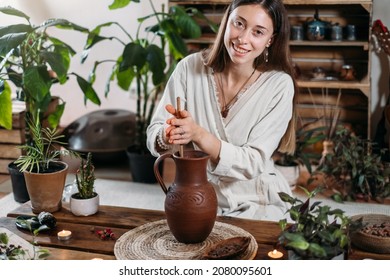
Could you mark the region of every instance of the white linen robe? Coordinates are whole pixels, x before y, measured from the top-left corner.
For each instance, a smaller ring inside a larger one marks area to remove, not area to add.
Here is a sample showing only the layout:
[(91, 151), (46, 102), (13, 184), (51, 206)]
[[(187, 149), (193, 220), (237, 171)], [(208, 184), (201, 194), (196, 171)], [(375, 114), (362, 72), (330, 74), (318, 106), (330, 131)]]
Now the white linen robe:
[(285, 132), (292, 115), (294, 89), (291, 77), (284, 72), (272, 71), (263, 73), (245, 92), (231, 108), (227, 117), (222, 119), (216, 86), (212, 69), (204, 65), (200, 52), (188, 56), (180, 61), (170, 79), (147, 132), (148, 136), (147, 145), (153, 155), (158, 156), (155, 146), (156, 137), (158, 132), (170, 116), (164, 108), (167, 103), (176, 106), (176, 97), (180, 96), (183, 108), (187, 109), (198, 124), (221, 140), (220, 161), (214, 166), (210, 161), (207, 170), (209, 181), (214, 185), (218, 198), (219, 210), (218, 214), (254, 219), (272, 220), (277, 221), (283, 218), (288, 206), (279, 199), (278, 192), (282, 191), (291, 194), (290, 188), (285, 178), (275, 167), (271, 157)]

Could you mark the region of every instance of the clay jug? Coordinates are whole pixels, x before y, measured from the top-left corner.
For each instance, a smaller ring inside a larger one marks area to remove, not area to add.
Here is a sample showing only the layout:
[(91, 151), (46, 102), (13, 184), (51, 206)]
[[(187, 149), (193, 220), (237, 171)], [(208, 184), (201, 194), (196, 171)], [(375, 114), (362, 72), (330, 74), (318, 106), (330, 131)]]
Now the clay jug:
[[(156, 159), (154, 166), (154, 170), (156, 178), (166, 195), (165, 200), (165, 211), (167, 218), (168, 227), (177, 241), (184, 243), (198, 243), (203, 241), (208, 237), (212, 230), (215, 222), (217, 211), (217, 199), (215, 191), (212, 185), (208, 181), (206, 171), (208, 161), (210, 156), (202, 151), (189, 150), (184, 152), (181, 158), (178, 153), (173, 154), (167, 153), (162, 155)], [(172, 158), (176, 167), (175, 178), (173, 183), (167, 188), (162, 178), (158, 166), (165, 158)]]

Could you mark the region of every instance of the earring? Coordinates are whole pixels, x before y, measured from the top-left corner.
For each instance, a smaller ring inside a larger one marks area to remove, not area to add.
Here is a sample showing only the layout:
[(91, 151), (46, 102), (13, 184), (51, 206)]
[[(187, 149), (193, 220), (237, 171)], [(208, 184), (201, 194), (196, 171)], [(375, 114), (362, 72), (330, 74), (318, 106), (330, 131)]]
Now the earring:
[(266, 64), (268, 62), (268, 58), (269, 52), (268, 53), (268, 48), (267, 46), (264, 50), (264, 60)]

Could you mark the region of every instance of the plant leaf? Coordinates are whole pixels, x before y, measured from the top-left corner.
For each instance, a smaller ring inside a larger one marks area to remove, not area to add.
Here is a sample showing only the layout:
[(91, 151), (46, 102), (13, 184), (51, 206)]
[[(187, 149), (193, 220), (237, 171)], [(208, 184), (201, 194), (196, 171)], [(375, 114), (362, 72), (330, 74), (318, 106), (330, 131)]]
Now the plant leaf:
[(0, 118), (0, 126), (4, 127), (6, 129), (11, 129), (12, 127), (12, 105), (11, 94), (11, 90), (9, 86), (5, 81), (0, 79), (0, 113), (1, 111)]
[(309, 248), (310, 244), (307, 242), (303, 240), (298, 240), (300, 241), (296, 241), (288, 242), (287, 245), (289, 247), (301, 250), (307, 250)]
[(22, 17), (29, 21), (30, 17), (26, 15), (26, 14), (21, 11), (9, 6), (5, 7), (0, 7), (0, 12), (2, 12), (2, 13), (14, 16)]
[(75, 73), (71, 73), (77, 77), (77, 81), (84, 94), (85, 99), (85, 103), (84, 101), (85, 105), (88, 99), (89, 100), (95, 104), (100, 106), (101, 104), (100, 98), (98, 96), (96, 92), (90, 83), (89, 83), (82, 77)]
[(64, 47), (60, 46), (56, 46), (55, 51), (42, 51), (41, 54), (45, 59), (56, 74), (60, 83), (60, 84), (64, 84), (67, 80), (67, 74), (69, 69), (70, 63), (70, 57), (68, 49)]
[(166, 67), (165, 55), (164, 54), (163, 50), (157, 46), (152, 44), (153, 45), (149, 45), (146, 49), (147, 53), (146, 60), (148, 61), (149, 67), (153, 74), (152, 77), (153, 83), (154, 85), (158, 85), (162, 83), (165, 79), (165, 75), (164, 71)]
[(16, 48), (26, 39), (27, 33), (14, 33), (12, 34), (8, 34), (1, 37), (0, 38), (0, 56), (4, 56), (11, 51), (11, 50)]
[(50, 88), (52, 84), (52, 81), (47, 70), (47, 66), (33, 66), (26, 68), (23, 77), (24, 89), (29, 90), (28, 94), (35, 100), (38, 102), (44, 101), (46, 96), (50, 94)]
[(55, 128), (60, 124), (60, 120), (63, 114), (65, 107), (65, 103), (66, 105), (65, 101), (64, 103), (58, 105), (56, 108), (55, 112), (54, 112), (48, 116), (48, 120), (50, 127)]
[(316, 257), (318, 257), (322, 258), (327, 256), (327, 254), (324, 248), (323, 248), (318, 244), (314, 243), (310, 243), (310, 245), (308, 247), (309, 251), (313, 253)]
[(114, 0), (114, 1), (109, 7), (109, 9), (114, 10), (112, 9), (117, 9), (122, 8), (126, 6), (131, 2), (135, 2), (138, 3), (141, 1), (139, 0)]
[(147, 60), (146, 59), (148, 53), (146, 49), (139, 44), (132, 42), (125, 46), (122, 56), (122, 60), (120, 64), (119, 71), (121, 72), (128, 69), (129, 68), (134, 66), (138, 69), (140, 69), (145, 65)]

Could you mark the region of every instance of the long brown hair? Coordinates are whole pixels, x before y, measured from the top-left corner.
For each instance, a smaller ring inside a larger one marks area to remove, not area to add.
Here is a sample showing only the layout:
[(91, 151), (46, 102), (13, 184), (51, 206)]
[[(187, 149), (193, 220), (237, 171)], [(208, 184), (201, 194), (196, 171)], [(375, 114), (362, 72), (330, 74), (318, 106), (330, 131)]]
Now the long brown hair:
[(204, 52), (205, 64), (213, 69), (217, 72), (222, 72), (230, 61), (229, 55), (224, 45), (224, 36), (227, 26), (228, 18), (232, 11), (238, 7), (244, 5), (248, 5), (257, 4), (263, 7), (272, 20), (274, 28), (273, 41), (271, 45), (268, 49), (268, 62), (264, 62), (264, 55), (259, 55), (254, 61), (254, 68), (260, 68), (264, 71), (274, 70), (283, 71), (291, 76), (294, 82), (293, 115), (286, 131), (280, 142), (278, 150), (281, 152), (293, 153), (295, 151), (296, 131), (296, 98), (298, 90), (294, 76), (294, 68), (291, 59), (289, 44), (290, 32), (290, 26), (286, 10), (281, 0), (233, 0), (228, 6), (223, 16), (216, 38), (215, 42), (209, 49)]

